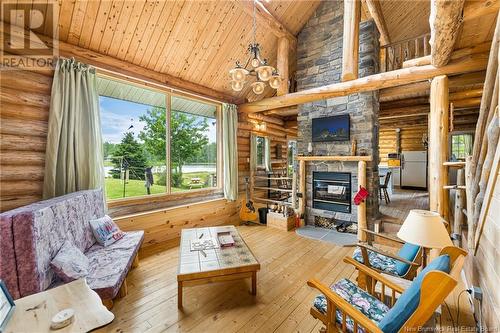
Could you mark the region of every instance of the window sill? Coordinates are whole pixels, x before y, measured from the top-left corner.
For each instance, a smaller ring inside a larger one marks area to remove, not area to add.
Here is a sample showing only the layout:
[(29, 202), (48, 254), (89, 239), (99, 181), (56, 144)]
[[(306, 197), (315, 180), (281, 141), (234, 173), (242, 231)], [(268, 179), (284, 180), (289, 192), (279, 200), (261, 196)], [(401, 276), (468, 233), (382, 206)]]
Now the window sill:
[(161, 194), (147, 195), (135, 197), (118, 199), (108, 200), (107, 202), (108, 208), (113, 208), (136, 205), (147, 204), (178, 200), (186, 199), (201, 196), (206, 196), (211, 195), (222, 194), (223, 192), (222, 188), (217, 188), (201, 189), (193, 190), (189, 190), (181, 192), (177, 192), (168, 194)]

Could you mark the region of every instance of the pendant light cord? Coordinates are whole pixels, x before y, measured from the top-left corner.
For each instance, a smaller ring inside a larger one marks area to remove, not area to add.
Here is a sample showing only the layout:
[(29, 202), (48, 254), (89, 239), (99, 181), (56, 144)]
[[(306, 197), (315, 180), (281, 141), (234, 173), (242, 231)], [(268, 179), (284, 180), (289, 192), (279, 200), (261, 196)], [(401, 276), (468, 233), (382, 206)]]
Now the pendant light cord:
[(253, 43), (255, 46), (256, 42), (256, 0), (252, 0), (253, 4)]

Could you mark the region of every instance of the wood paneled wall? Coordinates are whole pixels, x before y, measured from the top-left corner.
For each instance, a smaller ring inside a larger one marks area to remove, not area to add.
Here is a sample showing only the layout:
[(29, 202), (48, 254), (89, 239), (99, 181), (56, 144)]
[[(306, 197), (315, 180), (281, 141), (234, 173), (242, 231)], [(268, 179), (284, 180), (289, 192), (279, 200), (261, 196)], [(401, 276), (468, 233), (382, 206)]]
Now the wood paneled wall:
[(426, 121), (425, 123), (412, 125), (397, 124), (393, 125), (380, 125), (379, 140), (379, 146), (380, 162), (387, 162), (387, 154), (397, 152), (396, 148), (397, 142), (397, 136), (396, 129), (400, 127), (400, 145), (401, 151), (420, 151), (425, 150), (422, 140), (423, 136), (428, 132)]
[[(297, 128), (287, 128), (287, 122), (283, 121), (279, 118), (271, 117), (264, 117), (260, 120), (252, 119), (245, 113), (239, 113), (238, 138), (238, 158), (239, 180), (239, 191), (242, 195), (245, 190), (245, 178), (250, 176), (249, 162), (250, 154), (250, 136), (252, 132), (260, 136), (266, 136), (270, 138), (271, 150), (272, 169), (281, 169), (286, 167), (287, 163), (287, 155), (288, 141), (297, 137)], [(282, 147), (282, 155), (280, 159), (277, 158), (277, 151), (276, 147), (279, 143)], [(258, 124), (265, 124), (265, 131), (260, 131), (256, 130)], [(260, 197), (266, 197), (267, 192), (255, 192), (254, 194)], [(261, 186), (268, 186), (262, 182)]]
[(145, 231), (145, 239), (141, 249), (143, 255), (147, 255), (163, 249), (174, 247), (179, 245), (181, 229), (231, 224), (239, 225), (238, 206), (238, 202), (231, 202), (222, 198), (218, 199), (147, 212), (119, 217), (114, 219), (122, 230), (128, 231), (141, 229)]
[(38, 72), (1, 67), (0, 81), (0, 211), (5, 211), (34, 202), (41, 200), (44, 172), (46, 142), (51, 89), (53, 72)]
[[(479, 245), (479, 249), (476, 256), (469, 254), (464, 269), (466, 275), (468, 286), (466, 287), (478, 286), (482, 289), (483, 295), (482, 307), (483, 323), (490, 330), (494, 330), (500, 328), (500, 293), (497, 288), (500, 284), (500, 251), (499, 247), (500, 231), (500, 218), (498, 212), (500, 212), (500, 177), (498, 177), (496, 182), (491, 204), (488, 211), (483, 231)], [(467, 235), (463, 234), (462, 241), (467, 242)], [(467, 248), (468, 244), (463, 243), (462, 247)]]

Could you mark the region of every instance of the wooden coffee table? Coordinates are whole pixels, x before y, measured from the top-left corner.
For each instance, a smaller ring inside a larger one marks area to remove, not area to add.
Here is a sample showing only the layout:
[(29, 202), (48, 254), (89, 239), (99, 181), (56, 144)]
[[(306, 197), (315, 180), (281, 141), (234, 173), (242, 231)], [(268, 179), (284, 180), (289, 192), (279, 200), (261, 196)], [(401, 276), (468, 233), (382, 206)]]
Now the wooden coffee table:
[[(251, 278), (252, 283), (251, 294), (256, 295), (256, 287), (257, 271), (260, 270), (260, 264), (246, 244), (237, 230), (234, 226), (222, 226), (218, 227), (183, 229), (181, 235), (179, 262), (177, 279), (178, 283), (178, 307), (182, 309), (182, 288), (186, 287), (215, 282), (227, 281), (239, 279)], [(235, 242), (235, 246), (224, 248), (217, 248), (203, 251), (206, 256), (199, 251), (191, 251), (190, 246), (191, 240), (196, 240), (213, 237), (217, 238), (217, 232), (230, 232)]]

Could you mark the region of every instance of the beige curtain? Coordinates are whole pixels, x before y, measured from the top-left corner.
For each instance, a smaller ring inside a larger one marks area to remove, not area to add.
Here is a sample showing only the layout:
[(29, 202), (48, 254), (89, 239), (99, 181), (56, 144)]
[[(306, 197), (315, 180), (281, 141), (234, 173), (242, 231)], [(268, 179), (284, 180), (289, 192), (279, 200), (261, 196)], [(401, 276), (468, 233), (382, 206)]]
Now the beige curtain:
[(265, 151), (264, 155), (265, 163), (265, 167), (267, 172), (271, 172), (272, 171), (271, 160), (271, 147), (270, 140), (268, 137), (264, 137), (264, 151)]
[(52, 88), (47, 143), (43, 195), (44, 199), (58, 196), (77, 191), (87, 189), (104, 188), (104, 172), (99, 104), (99, 98), (96, 88), (96, 80), (95, 69), (71, 59), (59, 59), (55, 70)]
[(223, 152), (223, 158), (224, 190), (224, 197), (228, 200), (237, 200), (238, 196), (238, 161), (237, 138), (238, 118), (236, 105), (232, 104), (223, 104), (222, 108)]

